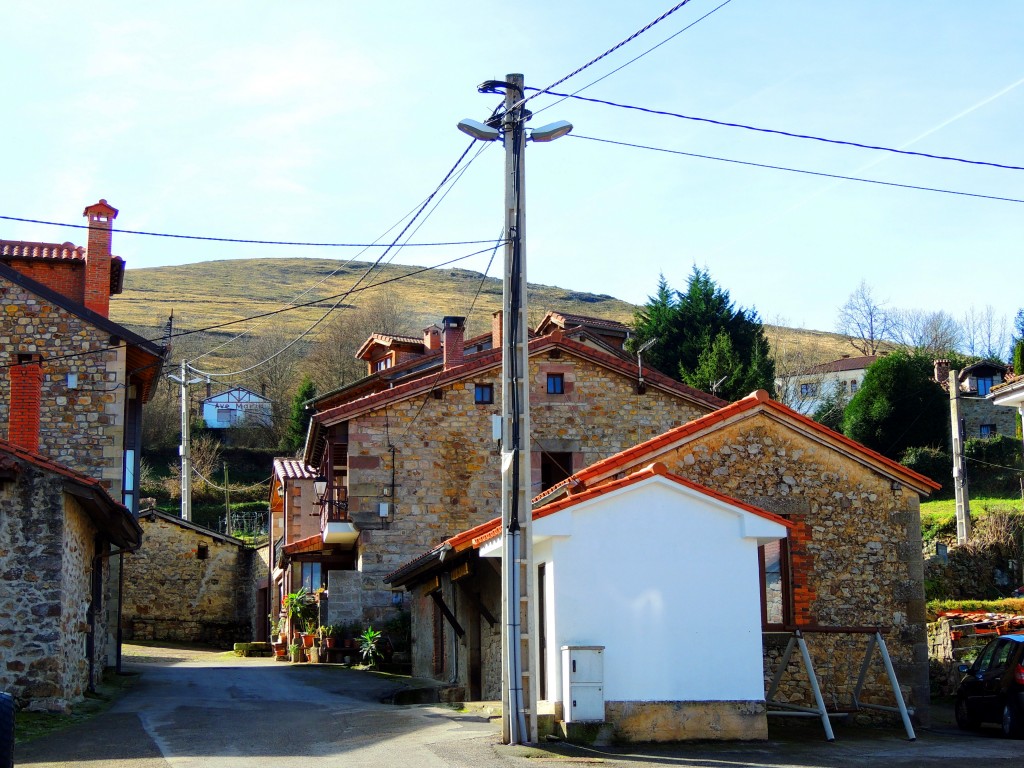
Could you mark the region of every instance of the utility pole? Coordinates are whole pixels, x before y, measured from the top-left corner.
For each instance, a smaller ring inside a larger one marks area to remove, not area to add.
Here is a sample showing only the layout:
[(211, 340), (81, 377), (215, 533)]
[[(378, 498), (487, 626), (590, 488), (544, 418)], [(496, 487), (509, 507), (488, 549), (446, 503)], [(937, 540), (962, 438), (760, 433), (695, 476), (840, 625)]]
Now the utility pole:
[(231, 529), (230, 493), (229, 482), (228, 463), (224, 460), (223, 464), (224, 484), (225, 512), (225, 535), (232, 536)]
[(963, 452), (963, 426), (960, 414), (960, 400), (958, 370), (949, 370), (948, 386), (950, 401), (953, 472), (958, 545), (966, 544), (971, 535), (971, 527), (968, 484), (965, 459)]
[[(469, 120), (460, 121), (458, 129), (480, 141), (503, 139), (505, 150), (505, 243), (502, 327), (502, 441), (501, 472), (502, 494), (502, 663), (503, 741), (518, 744), (537, 742), (537, 703), (539, 680), (539, 653), (535, 642), (537, 638), (531, 528), (531, 456), (525, 229), (525, 164), (526, 122), (531, 115), (524, 107), (524, 75), (509, 73), (504, 81), (487, 81), (477, 87), (480, 93), (505, 93), (504, 113), (484, 124)], [(550, 142), (572, 131), (572, 124), (562, 121), (531, 130), (530, 138), (536, 142)]]
[(180, 377), (171, 375), (169, 379), (179, 384), (181, 391), (181, 442), (179, 448), (181, 460), (181, 516), (183, 520), (191, 521), (191, 477), (192, 471), (191, 462), (190, 427), (190, 399), (189, 390), (190, 386), (204, 382), (201, 378), (188, 379), (189, 369), (186, 359), (181, 360)]

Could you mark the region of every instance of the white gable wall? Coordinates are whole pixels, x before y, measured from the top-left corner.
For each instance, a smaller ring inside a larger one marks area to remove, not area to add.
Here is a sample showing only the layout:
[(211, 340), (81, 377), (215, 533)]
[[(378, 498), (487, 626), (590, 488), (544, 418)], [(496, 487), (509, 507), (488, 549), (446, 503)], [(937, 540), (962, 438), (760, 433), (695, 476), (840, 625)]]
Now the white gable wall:
[(547, 699), (561, 701), (561, 645), (604, 645), (605, 699), (609, 701), (745, 701), (764, 700), (757, 537), (785, 537), (784, 526), (737, 509), (659, 476), (534, 521), (535, 563), (546, 563), (547, 665)]

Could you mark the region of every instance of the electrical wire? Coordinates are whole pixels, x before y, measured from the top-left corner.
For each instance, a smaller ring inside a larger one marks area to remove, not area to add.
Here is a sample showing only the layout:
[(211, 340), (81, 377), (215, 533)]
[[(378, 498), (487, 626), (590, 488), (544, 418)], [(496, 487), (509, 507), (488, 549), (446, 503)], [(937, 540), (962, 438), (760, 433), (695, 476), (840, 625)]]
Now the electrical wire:
[(605, 58), (643, 34), (690, 2), (690, 0), (681, 0), (681, 1), (648, 24), (614, 46), (572, 72), (531, 96), (522, 98), (509, 109), (513, 111), (534, 98), (547, 92), (582, 72)]
[[(376, 247), (380, 243), (350, 243), (328, 242), (288, 241), (218, 237), (169, 233), (111, 228), (110, 232), (125, 234), (203, 241), (243, 244), (308, 247), (335, 248), (367, 248)], [(77, 229), (90, 229), (89, 225), (65, 223), (4, 215), (0, 215), (0, 220)], [(408, 243), (405, 247), (436, 247), (470, 245), (476, 245), (492, 242), (489, 240), (473, 240), (469, 241), (434, 242), (426, 243)]]
[[(339, 297), (357, 293), (402, 280), (468, 259), (486, 252), (491, 249), (483, 249), (430, 266), (416, 269), (408, 273), (384, 280), (359, 288), (350, 289), (343, 293), (238, 319), (195, 329), (172, 333), (169, 338), (177, 338), (200, 333), (204, 333), (257, 319), (281, 314), (298, 309), (307, 308)], [(99, 354), (129, 346), (126, 341), (115, 345), (52, 356), (43, 358), (43, 362), (77, 358), (95, 354)], [(31, 363), (14, 362), (0, 364), (0, 370), (16, 367)], [(150, 343), (168, 338), (165, 334), (149, 339), (144, 339), (145, 342)]]
[(1017, 468), (988, 462), (968, 456), (964, 456), (968, 461), (987, 466), (1007, 470), (1013, 472), (1019, 475), (1024, 473), (1020, 468)]
[(676, 155), (717, 161), (740, 165), (788, 172), (820, 177), (914, 190), (1014, 203), (1024, 203), (1024, 199), (1014, 198), (918, 185), (890, 182), (874, 179), (830, 173), (734, 159), (697, 153), (693, 153), (641, 144), (613, 140), (570, 133), (568, 137), (572, 138)]
[(227, 378), (245, 373), (260, 367), (281, 354), (302, 339), (329, 317), (332, 312), (365, 280), (377, 269), (386, 255), (392, 251), (412, 225), (416, 221), (440, 190), (445, 186), (474, 146), (476, 141), (472, 139), (458, 159), (435, 189), (426, 199), (417, 211), (385, 250), (364, 272), (349, 290), (337, 296), (337, 301), (327, 311), (296, 338), (268, 358), (252, 366), (230, 373), (221, 373), (203, 372), (193, 368), (196, 373), (210, 377)]
[[(534, 111), (534, 115), (538, 114), (547, 110), (585, 90), (608, 78), (634, 63), (693, 27), (733, 1), (725, 0), (721, 4), (673, 34), (640, 54), (588, 84), (567, 95), (559, 94), (548, 91), (546, 95), (560, 96), (562, 97), (542, 108)], [(539, 91), (540, 89), (525, 87), (525, 91)]]
[(672, 117), (679, 119), (787, 137), (890, 153), (901, 155), (1010, 170), (1024, 170), (1024, 166), (1019, 166), (993, 162), (967, 159), (958, 157), (906, 150), (845, 140), (834, 139), (817, 136), (730, 122), (619, 103), (601, 99), (579, 96), (574, 94), (565, 94), (548, 91), (549, 95), (571, 99), (654, 115)]
[(219, 486), (201, 473), (193, 466), (192, 471), (193, 475), (201, 479), (202, 481), (216, 490), (233, 492), (236, 491), (244, 491), (263, 487), (269, 484), (273, 480), (273, 475), (266, 480), (246, 486), (231, 486), (227, 487)]

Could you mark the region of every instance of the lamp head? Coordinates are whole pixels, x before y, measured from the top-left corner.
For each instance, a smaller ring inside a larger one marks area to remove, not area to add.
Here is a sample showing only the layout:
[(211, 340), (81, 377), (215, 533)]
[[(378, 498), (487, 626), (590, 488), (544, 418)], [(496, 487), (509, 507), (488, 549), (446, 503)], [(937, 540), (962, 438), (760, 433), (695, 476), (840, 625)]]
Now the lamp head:
[(532, 129), (530, 136), (531, 140), (535, 142), (548, 142), (553, 141), (571, 132), (573, 128), (572, 124), (563, 120)]
[(457, 125), (459, 130), (477, 140), (482, 141), (494, 141), (499, 138), (500, 132), (495, 128), (471, 119), (462, 119)]

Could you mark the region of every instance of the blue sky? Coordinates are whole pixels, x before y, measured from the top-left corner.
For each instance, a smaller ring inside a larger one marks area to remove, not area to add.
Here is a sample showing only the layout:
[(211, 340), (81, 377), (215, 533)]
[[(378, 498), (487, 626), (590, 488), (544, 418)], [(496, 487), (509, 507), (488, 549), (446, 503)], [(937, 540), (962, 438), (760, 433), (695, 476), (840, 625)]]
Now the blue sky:
[[(467, 145), (454, 124), (463, 117), (484, 119), (498, 99), (475, 92), (478, 82), (522, 71), (529, 86), (546, 87), (630, 35), (675, 3), (643, 1), (393, 2), (81, 2), (9, 0), (4, 5), (0, 73), (5, 109), (0, 215), (81, 224), (81, 208), (103, 196), (122, 211), (116, 226), (137, 230), (277, 240), (368, 243), (380, 237), (431, 192)], [(528, 279), (643, 303), (661, 274), (680, 288), (694, 264), (707, 268), (739, 305), (756, 308), (765, 320), (831, 331), (839, 307), (863, 278), (892, 306), (961, 313), (988, 305), (1009, 318), (1024, 304), (1019, 279), (1024, 229), (1024, 205), (811, 177), (594, 142), (584, 136), (830, 173), (1024, 199), (1024, 172), (906, 157), (720, 127), (575, 101), (533, 100), (533, 126), (564, 118), (575, 124), (574, 136), (527, 148)], [(1024, 166), (1024, 2), (865, 2), (733, 0), (705, 20), (579, 94), (647, 108), (930, 153)], [(503, 223), (503, 152), (494, 144), (475, 160), (413, 237), (417, 242), (495, 239)], [(273, 256), (351, 258), (357, 251), (206, 243), (118, 234), (114, 246), (130, 269), (217, 259)], [(695, 0), (621, 50), (557, 88), (570, 93), (607, 74), (715, 8), (722, 0)], [(84, 242), (81, 231), (0, 220), (0, 238)], [(435, 265), (473, 251), (473, 247), (401, 250), (395, 263)], [(487, 255), (457, 264), (483, 272)]]

